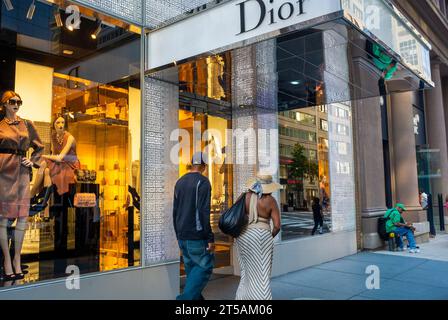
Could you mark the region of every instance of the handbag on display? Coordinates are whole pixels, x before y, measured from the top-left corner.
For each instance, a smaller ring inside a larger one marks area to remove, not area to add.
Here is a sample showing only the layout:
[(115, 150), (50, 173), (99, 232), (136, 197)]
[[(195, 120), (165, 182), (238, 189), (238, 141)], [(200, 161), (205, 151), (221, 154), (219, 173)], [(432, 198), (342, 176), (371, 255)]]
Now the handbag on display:
[(83, 182), (85, 179), (85, 171), (82, 169), (77, 169), (76, 171), (75, 169), (76, 180), (79, 182)]
[(92, 208), (97, 206), (97, 202), (96, 195), (95, 193), (76, 193), (74, 197), (74, 206), (78, 208)]
[(96, 182), (97, 174), (98, 173), (94, 170), (93, 169), (90, 173), (90, 181), (92, 182)]
[(246, 193), (243, 193), (231, 207), (227, 211), (223, 212), (219, 220), (219, 228), (223, 233), (231, 236), (237, 238), (241, 233), (248, 223), (248, 215), (246, 214), (245, 205)]

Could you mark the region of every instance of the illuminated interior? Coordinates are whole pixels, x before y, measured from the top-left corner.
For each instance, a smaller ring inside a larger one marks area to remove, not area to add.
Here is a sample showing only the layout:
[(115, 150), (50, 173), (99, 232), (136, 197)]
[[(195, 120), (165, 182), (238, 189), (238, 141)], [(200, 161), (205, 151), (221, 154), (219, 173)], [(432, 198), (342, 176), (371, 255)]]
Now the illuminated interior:
[[(58, 204), (53, 193), (45, 210), (29, 217), (22, 253), (22, 261), (30, 267), (24, 279), (15, 284), (21, 284), (64, 276), (66, 265), (79, 264), (81, 273), (108, 271), (138, 265), (140, 261), (140, 219), (139, 204), (129, 189), (135, 190), (135, 194), (140, 195), (141, 110), (140, 71), (140, 28), (80, 6), (80, 28), (72, 30), (65, 25), (57, 25), (57, 15), (64, 23), (68, 17), (64, 9), (73, 3), (69, 1), (38, 1), (32, 20), (21, 15), (29, 6), (22, 2), (15, 4), (14, 10), (2, 12), (0, 46), (1, 55), (8, 67), (1, 72), (1, 91), (11, 89), (20, 94), (24, 103), (18, 115), (34, 122), (45, 148), (44, 155), (50, 155), (53, 131), (52, 122), (58, 114), (66, 120), (66, 130), (74, 137), (83, 175), (92, 178), (88, 179), (79, 174), (75, 185), (76, 193), (89, 192), (95, 194), (97, 202), (96, 208), (76, 208), (71, 197), (60, 222), (55, 216), (54, 209)], [(56, 237), (67, 239), (61, 254), (56, 249)], [(35, 168), (30, 186), (34, 186), (39, 172)], [(61, 235), (57, 223), (67, 224)], [(102, 29), (92, 36), (99, 23)]]

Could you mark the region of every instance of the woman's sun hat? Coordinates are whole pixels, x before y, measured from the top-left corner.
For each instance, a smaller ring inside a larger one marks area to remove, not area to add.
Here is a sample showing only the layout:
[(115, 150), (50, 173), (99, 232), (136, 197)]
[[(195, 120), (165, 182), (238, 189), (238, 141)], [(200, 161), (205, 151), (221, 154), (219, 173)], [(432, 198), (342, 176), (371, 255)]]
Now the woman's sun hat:
[(248, 180), (246, 185), (247, 189), (254, 192), (258, 194), (271, 194), (283, 188), (282, 187), (279, 183), (274, 182), (273, 179), (272, 175), (258, 174), (257, 175), (257, 176)]

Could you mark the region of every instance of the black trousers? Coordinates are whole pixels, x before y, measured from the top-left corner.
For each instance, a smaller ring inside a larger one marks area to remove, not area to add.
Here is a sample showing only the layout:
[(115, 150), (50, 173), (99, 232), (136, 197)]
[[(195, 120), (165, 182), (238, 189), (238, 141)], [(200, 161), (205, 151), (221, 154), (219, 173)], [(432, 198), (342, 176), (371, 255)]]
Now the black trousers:
[(322, 227), (323, 227), (323, 217), (319, 215), (320, 216), (313, 216), (314, 220), (314, 227), (312, 231), (312, 235), (314, 235), (316, 231), (319, 226)]

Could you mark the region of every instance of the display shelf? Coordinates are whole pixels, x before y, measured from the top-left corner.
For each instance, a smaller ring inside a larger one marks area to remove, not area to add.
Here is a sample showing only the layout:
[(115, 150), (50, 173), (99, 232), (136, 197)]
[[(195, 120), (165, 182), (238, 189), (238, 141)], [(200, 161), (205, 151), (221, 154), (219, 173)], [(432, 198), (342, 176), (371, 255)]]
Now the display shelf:
[(74, 123), (79, 122), (90, 124), (98, 125), (98, 123), (102, 123), (108, 125), (115, 125), (124, 127), (128, 127), (129, 123), (128, 120), (124, 120), (115, 118), (107, 117), (105, 113), (90, 114), (86, 114), (78, 112), (74, 114), (74, 118), (70, 122)]

